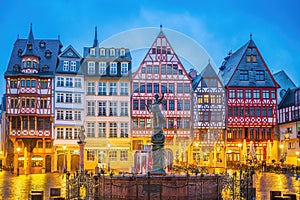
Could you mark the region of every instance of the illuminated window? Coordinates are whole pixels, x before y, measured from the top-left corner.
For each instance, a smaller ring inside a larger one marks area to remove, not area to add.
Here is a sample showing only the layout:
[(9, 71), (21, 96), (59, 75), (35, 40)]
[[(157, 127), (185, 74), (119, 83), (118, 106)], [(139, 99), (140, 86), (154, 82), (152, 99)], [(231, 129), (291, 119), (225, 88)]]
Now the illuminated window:
[(121, 150), (120, 153), (120, 161), (128, 161), (128, 150)]
[(115, 150), (110, 150), (109, 153), (109, 160), (112, 161), (117, 161), (117, 151)]
[(95, 150), (88, 149), (87, 152), (87, 161), (94, 161), (95, 159)]

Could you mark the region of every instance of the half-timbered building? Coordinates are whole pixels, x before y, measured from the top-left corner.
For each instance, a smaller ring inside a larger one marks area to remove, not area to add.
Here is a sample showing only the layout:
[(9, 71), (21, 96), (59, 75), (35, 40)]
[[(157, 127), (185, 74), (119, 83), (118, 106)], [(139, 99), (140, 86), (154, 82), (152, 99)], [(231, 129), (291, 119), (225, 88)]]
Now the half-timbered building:
[(94, 42), (93, 46), (84, 48), (84, 60), (81, 66), (81, 69), (84, 75), (85, 101), (85, 125), (86, 142), (85, 168), (92, 171), (97, 166), (106, 170), (110, 170), (129, 171), (132, 161), (130, 151), (130, 113), (131, 69), (131, 54), (128, 48), (113, 48), (99, 47), (96, 29)]
[(193, 163), (204, 166), (202, 165), (213, 167), (224, 167), (225, 159), (224, 160), (225, 150), (225, 103), (225, 90), (221, 80), (213, 68), (210, 63), (209, 63), (198, 76), (194, 79), (193, 83), (194, 97), (194, 117), (195, 115), (194, 125), (195, 135), (192, 148), (193, 159)]
[(278, 106), (278, 122), (280, 134), (280, 144), (279, 161), (289, 164), (297, 165), (297, 161), (300, 157), (299, 149), (300, 127), (300, 87), (295, 87), (293, 88), (289, 88), (286, 92)]
[(40, 173), (44, 171), (48, 172), (53, 171), (54, 152), (53, 145), (53, 109), (54, 75), (57, 64), (57, 57), (60, 52), (62, 46), (59, 39), (47, 40), (49, 39), (35, 39), (32, 30), (31, 26), (28, 39), (17, 39), (14, 45), (5, 75), (6, 83), (6, 120), (8, 120), (9, 148), (9, 158), (10, 166), (14, 168), (15, 173)]
[(150, 107), (153, 102), (155, 94), (158, 94), (160, 99), (163, 97), (161, 106), (162, 112), (166, 119), (166, 123), (163, 130), (166, 137), (165, 148), (165, 164), (171, 166), (174, 158), (180, 162), (188, 163), (188, 150), (193, 134), (192, 127), (193, 116), (192, 113), (192, 88), (192, 80), (185, 69), (179, 58), (165, 35), (161, 29), (158, 35), (142, 61), (140, 65), (133, 75), (132, 80), (132, 97), (131, 102), (132, 132), (132, 148), (135, 153), (135, 171), (140, 172), (143, 170), (149, 170), (149, 161), (151, 164), (151, 136), (153, 132), (152, 119), (152, 115), (146, 107)]
[(279, 86), (273, 77), (259, 50), (250, 35), (250, 40), (235, 52), (230, 52), (223, 62), (219, 72), (226, 90), (227, 104), (227, 159), (228, 163), (236, 161), (250, 162), (257, 161), (270, 161), (271, 157), (271, 152), (275, 131), (274, 127), (277, 123), (276, 117), (277, 107), (277, 90)]
[(80, 66), (82, 58), (78, 52), (70, 45), (58, 56), (59, 62), (56, 69), (55, 80), (54, 107), (55, 112), (54, 115), (54, 144), (56, 148), (55, 155), (54, 169), (57, 171), (62, 171), (65, 169), (72, 172), (79, 169), (79, 147), (77, 143), (79, 133), (83, 125), (84, 117), (84, 80), (83, 75), (80, 70)]

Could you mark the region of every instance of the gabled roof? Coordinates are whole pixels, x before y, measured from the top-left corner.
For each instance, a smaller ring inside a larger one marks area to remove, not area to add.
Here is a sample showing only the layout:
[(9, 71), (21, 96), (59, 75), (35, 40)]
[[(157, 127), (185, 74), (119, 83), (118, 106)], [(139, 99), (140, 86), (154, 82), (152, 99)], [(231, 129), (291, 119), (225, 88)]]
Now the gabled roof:
[[(266, 64), (257, 47), (252, 39), (252, 35), (250, 35), (250, 39), (248, 42), (235, 52), (228, 55), (220, 68), (219, 74), (223, 81), (224, 86), (245, 87), (279, 87), (279, 86), (273, 77)], [(264, 71), (264, 77), (265, 77), (263, 81), (256, 81), (256, 71)], [(244, 70), (248, 72), (248, 80), (240, 81), (240, 71)], [(247, 61), (247, 56), (255, 56), (257, 61)]]
[(173, 66), (172, 70), (174, 70), (186, 76), (188, 80), (192, 81), (192, 78), (189, 76), (180, 60), (176, 53), (172, 47), (166, 36), (162, 30), (162, 26), (160, 26), (161, 29), (159, 33), (152, 44), (141, 63), (139, 67), (136, 71), (133, 76), (133, 80), (138, 74), (141, 74), (141, 70), (144, 64), (147, 63), (158, 63), (171, 64), (173, 63), (172, 68)]
[(62, 58), (76, 58), (80, 59), (82, 58), (80, 54), (76, 51), (72, 45), (70, 45), (57, 57)]
[[(48, 40), (34, 39), (32, 30), (31, 26), (28, 39), (20, 39), (18, 38), (14, 44), (14, 45), (5, 75), (10, 75), (23, 74), (19, 71), (14, 70), (14, 66), (18, 66), (21, 67), (22, 65), (22, 56), (25, 55), (33, 55), (37, 57), (39, 57), (39, 68), (40, 70), (38, 75), (52, 75), (55, 71), (57, 64), (58, 58), (57, 60), (58, 55), (61, 51), (62, 44), (61, 44), (60, 40)], [(27, 48), (29, 46), (26, 44), (31, 44), (32, 42), (32, 47), (33, 51), (30, 53)], [(46, 66), (47, 66), (48, 70), (43, 72), (42, 68)], [(47, 52), (51, 52), (51, 56), (46, 56), (45, 53)], [(26, 52), (28, 53), (24, 54), (24, 51)], [(43, 46), (40, 44), (44, 44)], [(21, 56), (20, 52), (22, 52)]]
[(282, 98), (286, 95), (285, 94), (289, 88), (292, 89), (296, 88), (297, 86), (295, 84), (286, 73), (284, 70), (281, 70), (281, 71), (274, 73), (273, 76), (276, 81), (280, 86), (280, 89), (278, 91), (278, 102), (281, 102)]
[(209, 62), (208, 65), (201, 71), (200, 75), (197, 76), (193, 81), (192, 86), (193, 84), (193, 89), (195, 90), (198, 86), (202, 78), (218, 78), (219, 80), (219, 77)]

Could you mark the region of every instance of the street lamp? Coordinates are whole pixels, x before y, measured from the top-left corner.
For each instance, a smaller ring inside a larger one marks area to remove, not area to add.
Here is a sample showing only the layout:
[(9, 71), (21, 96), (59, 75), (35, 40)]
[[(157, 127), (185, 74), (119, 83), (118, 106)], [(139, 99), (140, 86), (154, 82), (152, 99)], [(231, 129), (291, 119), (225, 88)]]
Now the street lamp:
[(21, 147), (17, 147), (17, 149), (16, 149), (18, 154), (17, 163), (17, 176), (19, 176), (19, 169), (20, 171), (19, 166), (19, 154), (21, 149), (19, 148)]
[(63, 165), (63, 174), (66, 170), (66, 158), (65, 157), (66, 147), (64, 144), (63, 148), (64, 152), (63, 153), (64, 158)]

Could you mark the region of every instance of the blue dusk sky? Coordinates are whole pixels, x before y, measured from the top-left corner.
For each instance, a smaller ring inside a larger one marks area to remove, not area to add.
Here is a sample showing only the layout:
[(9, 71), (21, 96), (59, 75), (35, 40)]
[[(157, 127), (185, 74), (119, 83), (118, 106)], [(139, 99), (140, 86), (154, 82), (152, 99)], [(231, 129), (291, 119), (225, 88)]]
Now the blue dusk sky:
[[(232, 0), (220, 1), (213, 0), (209, 1), (193, 0), (153, 0), (149, 1), (133, 0), (124, 1), (114, 0), (88, 0), (84, 1), (74, 0), (61, 0), (43, 1), (37, 0), (27, 1), (17, 0), (13, 1), (7, 0), (0, 0), (0, 68), (2, 79), (0, 79), (0, 96), (5, 92), (5, 83), (3, 74), (6, 70), (13, 46), (18, 34), (20, 38), (27, 38), (31, 22), (33, 26), (33, 31), (35, 39), (56, 39), (59, 35), (64, 48), (71, 44), (82, 56), (83, 47), (92, 46), (94, 37), (94, 27), (98, 26), (98, 41), (107, 47), (115, 46), (114, 41), (123, 38), (125, 47), (138, 49), (136, 37), (125, 37), (128, 32), (145, 28), (143, 33), (149, 33), (148, 28), (157, 28), (153, 35), (143, 38), (147, 41), (140, 48), (150, 46), (158, 33), (160, 24), (162, 24), (168, 38), (176, 51), (182, 52), (182, 57), (201, 70), (208, 62), (207, 58), (201, 63), (190, 61), (199, 51), (199, 55), (204, 52), (196, 48), (188, 49), (189, 43), (198, 45), (208, 54), (214, 65), (217, 72), (224, 58), (230, 50), (235, 51), (247, 42), (251, 33), (256, 44), (271, 72), (275, 73), (283, 69), (297, 85), (300, 85), (300, 38), (300, 14), (299, 10), (300, 4), (297, 0), (284, 1), (272, 0), (261, 1), (257, 0), (245, 1)], [(137, 63), (141, 61), (133, 56), (133, 63)], [(182, 39), (178, 33), (185, 36), (189, 41)], [(137, 45), (128, 45), (132, 41)], [(180, 45), (186, 45), (182, 51)], [(114, 37), (121, 34), (123, 37)]]

